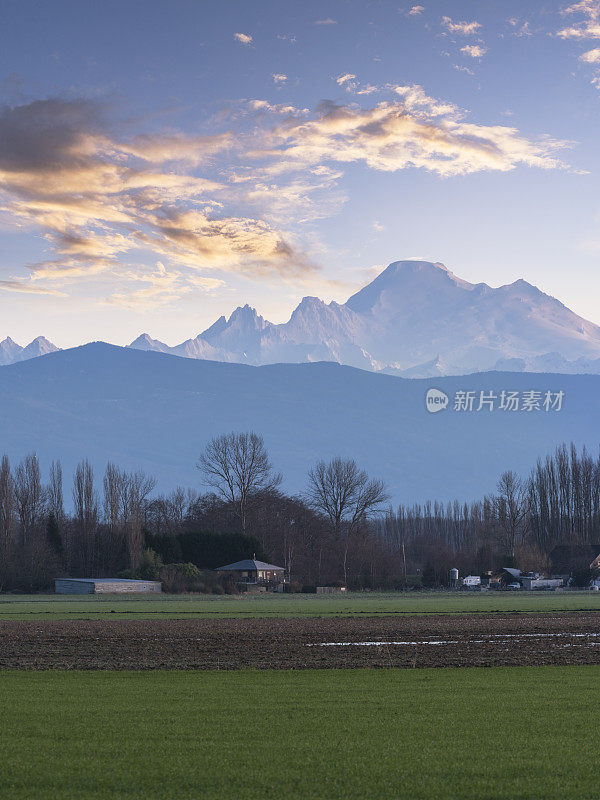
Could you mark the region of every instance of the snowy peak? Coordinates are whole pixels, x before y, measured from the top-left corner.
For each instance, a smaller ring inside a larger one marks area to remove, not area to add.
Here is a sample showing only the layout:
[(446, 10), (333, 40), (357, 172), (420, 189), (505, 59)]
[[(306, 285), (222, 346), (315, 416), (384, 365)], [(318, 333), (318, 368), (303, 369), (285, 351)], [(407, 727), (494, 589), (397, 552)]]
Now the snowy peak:
[(213, 324), (202, 333), (201, 332), (200, 337), (208, 341), (217, 336), (225, 329), (227, 325), (227, 321), (225, 316), (220, 316)]
[(23, 350), (24, 348), (17, 344), (9, 336), (0, 343), (0, 365), (4, 365), (13, 363), (17, 360), (19, 355)]
[(42, 335), (36, 338), (28, 345), (24, 348), (20, 355), (21, 360), (38, 357), (49, 353), (56, 352), (60, 349)]
[(371, 315), (381, 320), (393, 317), (407, 309), (413, 310), (422, 305), (426, 311), (430, 304), (429, 300), (433, 295), (438, 301), (451, 302), (477, 287), (457, 277), (441, 263), (409, 260), (395, 262), (391, 264), (369, 284), (347, 300), (346, 306), (358, 313)]
[(55, 345), (43, 336), (39, 336), (31, 342), (25, 347), (20, 346), (9, 337), (6, 337), (0, 344), (0, 365), (7, 365), (27, 360), (51, 353), (60, 350)]
[(334, 340), (340, 343), (356, 345), (364, 331), (364, 321), (350, 309), (335, 302), (327, 303), (315, 297), (305, 297), (293, 312), (288, 323), (280, 327), (285, 336), (298, 344), (303, 341), (313, 343), (327, 343)]
[(129, 345), (130, 348), (145, 351), (168, 352), (170, 348), (167, 345), (160, 341), (152, 338), (146, 333), (139, 336), (136, 340)]
[(227, 320), (222, 317), (195, 340), (199, 346), (208, 345), (211, 349), (212, 357), (222, 360), (228, 360), (252, 363), (259, 363), (260, 344), (263, 333), (271, 327), (271, 323), (258, 314), (254, 308), (247, 304), (235, 309)]
[(251, 331), (261, 331), (270, 326), (271, 324), (258, 314), (255, 308), (252, 308), (247, 304), (242, 307), (236, 308), (232, 313), (226, 325), (223, 329), (223, 333), (230, 329), (234, 328), (238, 330)]
[[(442, 263), (422, 260), (401, 260), (392, 263), (344, 304), (327, 303), (316, 297), (304, 297), (286, 323), (274, 325), (263, 319), (249, 304), (236, 309), (228, 319), (221, 317), (201, 335), (167, 351), (181, 356), (256, 364), (326, 360), (411, 377), (459, 374), (494, 369), (497, 365), (518, 371), (600, 372), (600, 328), (570, 311), (562, 303), (522, 279), (497, 288), (460, 279)], [(139, 342), (142, 349), (163, 347), (146, 336)]]

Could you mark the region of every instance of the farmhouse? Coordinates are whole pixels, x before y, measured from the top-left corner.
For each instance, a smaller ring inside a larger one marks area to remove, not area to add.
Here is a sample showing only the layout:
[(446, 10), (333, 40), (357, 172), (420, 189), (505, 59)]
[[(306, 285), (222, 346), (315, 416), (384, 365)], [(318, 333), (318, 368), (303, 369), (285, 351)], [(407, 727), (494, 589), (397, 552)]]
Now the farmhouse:
[(285, 582), (285, 568), (254, 559), (246, 559), (223, 566), (217, 568), (216, 572), (224, 572), (232, 575), (237, 582), (249, 586), (262, 586), (274, 588), (278, 585)]
[(112, 578), (60, 578), (55, 580), (55, 594), (97, 594), (118, 593), (122, 594), (153, 593), (160, 593), (163, 585), (159, 581)]

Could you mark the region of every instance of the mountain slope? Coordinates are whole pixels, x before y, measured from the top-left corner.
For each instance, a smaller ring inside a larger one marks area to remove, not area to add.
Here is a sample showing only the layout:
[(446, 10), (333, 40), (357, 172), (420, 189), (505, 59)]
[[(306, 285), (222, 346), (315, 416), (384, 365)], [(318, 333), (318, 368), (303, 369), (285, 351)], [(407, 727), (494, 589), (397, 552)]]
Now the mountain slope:
[[(595, 453), (598, 443), (600, 376), (526, 375), (515, 373), (493, 373), (425, 380), (408, 380), (330, 363), (284, 364), (259, 367), (180, 358), (97, 343), (47, 356), (0, 369), (0, 447), (16, 461), (35, 449), (47, 470), (51, 459), (61, 458), (68, 474), (80, 458), (89, 457), (99, 480), (109, 459), (129, 469), (142, 468), (157, 477), (164, 492), (179, 484), (200, 487), (200, 475), (195, 467), (199, 454), (210, 436), (233, 430), (255, 430), (263, 434), (276, 469), (283, 472), (287, 491), (302, 491), (307, 471), (316, 459), (337, 455), (352, 456), (374, 476), (386, 479), (394, 502), (477, 497), (493, 490), (501, 471), (515, 469), (526, 475), (535, 461), (563, 441), (586, 445)], [(453, 396), (456, 391), (565, 391), (564, 409), (559, 412), (456, 412), (451, 409), (432, 415), (425, 410), (425, 391), (433, 386)]]
[(400, 261), (391, 264), (369, 284), (342, 305), (334, 302), (327, 304), (315, 297), (305, 297), (285, 324), (272, 325), (247, 306), (236, 309), (228, 320), (224, 316), (196, 338), (172, 348), (159, 342), (151, 349), (144, 340), (141, 347), (184, 356), (253, 364), (330, 360), (375, 371), (382, 370), (408, 376), (455, 374), (499, 368), (520, 371), (600, 372), (600, 328), (576, 315), (561, 303), (523, 280), (496, 289), (484, 284), (472, 284), (457, 277), (441, 264), (422, 261)]

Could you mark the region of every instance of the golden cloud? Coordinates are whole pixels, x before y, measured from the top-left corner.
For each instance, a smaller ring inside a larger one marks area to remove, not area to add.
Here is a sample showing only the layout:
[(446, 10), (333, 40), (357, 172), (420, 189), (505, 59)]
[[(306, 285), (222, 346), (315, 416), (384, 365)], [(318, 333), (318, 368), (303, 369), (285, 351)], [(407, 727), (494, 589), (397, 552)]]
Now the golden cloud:
[[(236, 272), (258, 279), (315, 280), (315, 267), (297, 244), (298, 224), (334, 213), (346, 198), (337, 188), (345, 164), (362, 163), (371, 169), (390, 172), (419, 167), (444, 177), (488, 170), (509, 171), (520, 165), (550, 169), (564, 166), (555, 153), (567, 143), (545, 137), (533, 142), (513, 127), (482, 125), (466, 121), (466, 114), (452, 104), (430, 97), (419, 85), (362, 86), (350, 72), (337, 78), (338, 84), (358, 95), (385, 93), (391, 98), (364, 108), (355, 103), (337, 105), (326, 100), (313, 113), (287, 105), (273, 105), (263, 100), (245, 100), (219, 120), (240, 128), (191, 137), (181, 133), (119, 135), (105, 107), (83, 100), (50, 99), (6, 109), (0, 113), (0, 208), (19, 226), (40, 229), (52, 251), (48, 258), (30, 266), (31, 280), (7, 280), (7, 290), (55, 293), (44, 286), (106, 274), (126, 287), (112, 294), (105, 302), (138, 307), (169, 301), (193, 290), (212, 290), (220, 284), (210, 271)], [(148, 270), (147, 259), (164, 261), (162, 269)]]
[(313, 119), (299, 122), (293, 121), (276, 128), (263, 140), (271, 146), (251, 152), (253, 158), (271, 158), (271, 174), (303, 169), (307, 166), (330, 162), (345, 163), (362, 162), (373, 169), (393, 172), (409, 168), (422, 168), (444, 177), (488, 170), (509, 171), (520, 165), (549, 169), (565, 166), (554, 154), (568, 143), (546, 137), (534, 142), (521, 135), (515, 127), (481, 125), (465, 122), (462, 113), (455, 107), (428, 97), (420, 86), (392, 88), (402, 100), (398, 102), (382, 102), (369, 109), (324, 102)]
[[(190, 138), (180, 134), (135, 136), (132, 140), (117, 137), (109, 130), (100, 107), (87, 101), (67, 101), (54, 99), (7, 109), (0, 114), (0, 206), (17, 224), (39, 227), (54, 250), (57, 257), (31, 266), (33, 281), (66, 280), (108, 272), (125, 275), (121, 260), (130, 259), (133, 252), (152, 247), (154, 251), (192, 270), (224, 269), (262, 276), (269, 272), (283, 276), (310, 268), (305, 257), (297, 253), (283, 232), (272, 229), (266, 222), (237, 215), (224, 216), (218, 194), (226, 189), (221, 182), (188, 171), (231, 149), (234, 137), (229, 133)], [(149, 300), (163, 288), (167, 296), (175, 287), (164, 276), (142, 290), (140, 297)], [(197, 288), (214, 287), (214, 279), (197, 280), (190, 271), (187, 286)], [(12, 282), (4, 288), (41, 293), (50, 289)], [(182, 291), (182, 275), (178, 276), (177, 291)], [(141, 272), (140, 282), (148, 283), (147, 275)]]

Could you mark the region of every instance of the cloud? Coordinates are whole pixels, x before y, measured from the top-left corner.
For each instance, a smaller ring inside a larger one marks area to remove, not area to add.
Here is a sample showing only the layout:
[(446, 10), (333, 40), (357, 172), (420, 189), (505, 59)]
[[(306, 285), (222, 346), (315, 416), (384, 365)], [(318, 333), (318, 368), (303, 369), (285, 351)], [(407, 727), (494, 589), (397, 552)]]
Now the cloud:
[(262, 180), (253, 179), (244, 186), (242, 197), (245, 203), (254, 208), (266, 219), (278, 224), (290, 224), (329, 217), (338, 211), (347, 198), (337, 187), (337, 183), (343, 176), (342, 170), (324, 166), (313, 166), (283, 183), (274, 181), (267, 176)]
[(314, 24), (318, 26), (325, 26), (336, 25), (338, 24), (337, 20), (335, 20), (331, 18), (323, 18), (325, 19), (316, 20)]
[(580, 60), (586, 63), (595, 64), (600, 64), (600, 48), (595, 48), (586, 52), (579, 56)]
[[(317, 279), (317, 269), (300, 243), (311, 239), (301, 225), (335, 213), (347, 199), (340, 185), (346, 164), (361, 164), (368, 169), (390, 172), (419, 168), (443, 177), (486, 171), (509, 171), (521, 165), (546, 169), (563, 168), (557, 153), (568, 144), (545, 136), (532, 141), (514, 127), (482, 125), (472, 121), (455, 105), (430, 96), (419, 85), (364, 86), (353, 74), (346, 73), (335, 80), (354, 95), (349, 103), (322, 102), (314, 111), (257, 99), (241, 101), (211, 120), (207, 135), (186, 135), (176, 130), (143, 132), (116, 123), (110, 106), (84, 100), (47, 99), (0, 110), (0, 210), (17, 227), (41, 232), (48, 251), (46, 258), (26, 267), (28, 278), (10, 276), (0, 287), (12, 291), (59, 294), (78, 281), (110, 281), (113, 291), (104, 301), (135, 308), (170, 302), (192, 291), (213, 291), (227, 274), (238, 273), (255, 280), (285, 281), (297, 284)], [(368, 94), (382, 95), (379, 102), (366, 104)], [(161, 267), (147, 267), (159, 258)]]
[(482, 27), (481, 23), (474, 21), (466, 22), (468, 21), (453, 21), (449, 16), (443, 16), (441, 22), (442, 26), (446, 28), (450, 33), (454, 33), (462, 35), (472, 35), (478, 33)]
[[(85, 100), (52, 99), (4, 109), (0, 114), (0, 208), (16, 225), (40, 229), (54, 254), (52, 258), (29, 266), (33, 283), (5, 282), (3, 288), (15, 291), (49, 293), (37, 283), (50, 280), (62, 282), (109, 274), (116, 280), (138, 268), (141, 253), (151, 250), (163, 258), (195, 272), (219, 269), (254, 276), (277, 275), (284, 278), (314, 269), (290, 242), (290, 237), (261, 220), (224, 212), (223, 203), (231, 189), (223, 182), (187, 172), (190, 165), (202, 167), (219, 152), (222, 157), (233, 147), (230, 134), (185, 137), (181, 134), (123, 137), (112, 131), (107, 108)], [(165, 276), (154, 287), (167, 287)], [(203, 281), (187, 282), (199, 288)]]
[(396, 86), (392, 88), (398, 100), (381, 102), (371, 108), (335, 104), (330, 101), (321, 103), (313, 119), (287, 122), (263, 137), (263, 146), (248, 154), (251, 158), (272, 159), (271, 174), (305, 169), (308, 165), (361, 162), (375, 170), (392, 172), (412, 168), (424, 169), (445, 177), (468, 174), (485, 170), (508, 171), (520, 165), (549, 169), (564, 166), (554, 153), (568, 144), (545, 137), (532, 142), (512, 127), (481, 125), (464, 121), (464, 114), (457, 107), (428, 96), (420, 86)]
[(349, 73), (341, 75), (335, 79), (337, 84), (345, 89), (347, 92), (358, 95), (366, 95), (373, 94), (380, 91), (380, 87), (369, 84), (363, 85), (356, 79), (356, 75)]
[(466, 73), (470, 75), (474, 75), (475, 74), (473, 70), (466, 66), (462, 65), (455, 65), (457, 64), (453, 65), (455, 70)]
[(272, 76), (274, 83), (280, 85), (286, 83), (288, 79), (287, 75), (280, 73), (273, 73)]
[(474, 58), (481, 58), (487, 52), (486, 48), (479, 45), (466, 45), (460, 48), (460, 52), (469, 57)]
[[(572, 39), (582, 41), (592, 39), (600, 39), (600, 0), (582, 0), (582, 1), (569, 6), (562, 12), (564, 16), (579, 15), (583, 18), (558, 31), (556, 35), (564, 40)], [(594, 48), (580, 55), (579, 59), (585, 63), (595, 65), (600, 64), (600, 48)], [(592, 85), (600, 89), (600, 73), (597, 68), (591, 80)]]
[(507, 20), (508, 25), (512, 27), (514, 36), (523, 37), (529, 37), (533, 35), (531, 29), (529, 21), (520, 22), (522, 21), (516, 17), (512, 17)]
[[(288, 272), (288, 276), (297, 275), (309, 266), (306, 261), (300, 258), (292, 246), (281, 233), (272, 229), (264, 220), (239, 217), (214, 218), (197, 209), (182, 211), (165, 209), (160, 216), (155, 218), (155, 224), (150, 234), (141, 238), (157, 253), (163, 253), (173, 261), (189, 266), (205, 269), (223, 268), (231, 270), (233, 266), (245, 267), (251, 274), (263, 276)], [(284, 263), (289, 269), (281, 270)]]
[(184, 276), (182, 272), (177, 270), (170, 270), (161, 262), (157, 262), (156, 270), (145, 273), (129, 272), (121, 276), (123, 280), (136, 284), (143, 283), (142, 288), (116, 292), (103, 299), (102, 304), (114, 305), (135, 310), (143, 310), (171, 304), (190, 292), (196, 287), (209, 292), (225, 284), (218, 279), (196, 276)]
[(272, 104), (264, 100), (250, 100), (245, 103), (250, 112), (265, 112), (269, 114), (279, 114), (297, 116), (308, 113), (308, 109), (301, 109), (289, 104)]
[(579, 39), (600, 38), (600, 0), (582, 0), (582, 1), (569, 6), (561, 13), (566, 16), (577, 14), (583, 15), (583, 19), (558, 31), (557, 36), (564, 39)]
[(419, 15), (423, 13), (425, 9), (425, 7), (421, 5), (413, 5), (408, 12), (408, 15), (414, 16)]
[(14, 280), (0, 280), (0, 290), (18, 293), (22, 293), (42, 295), (47, 295), (61, 297), (65, 297), (66, 294), (57, 290), (34, 285), (23, 280), (16, 279)]
[(237, 32), (239, 33), (235, 33), (233, 38), (237, 41), (245, 45), (251, 45), (253, 41), (253, 37), (248, 34)]

